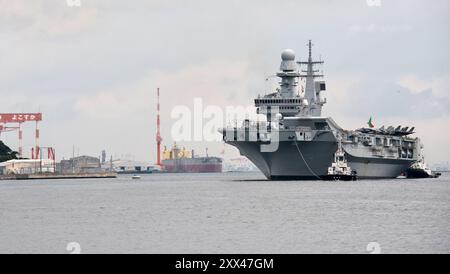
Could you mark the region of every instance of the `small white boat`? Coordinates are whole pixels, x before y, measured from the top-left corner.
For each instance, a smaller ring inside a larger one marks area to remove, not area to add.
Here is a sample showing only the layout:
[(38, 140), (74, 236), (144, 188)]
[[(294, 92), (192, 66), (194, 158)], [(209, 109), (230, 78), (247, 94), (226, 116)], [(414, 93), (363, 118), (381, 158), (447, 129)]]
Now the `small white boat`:
[(407, 179), (407, 177), (405, 173), (401, 173), (400, 175), (395, 178), (397, 179)]
[(331, 180), (336, 181), (340, 180), (347, 181), (356, 181), (357, 179), (356, 171), (353, 171), (346, 161), (345, 157), (345, 153), (342, 147), (341, 141), (339, 138), (338, 143), (338, 149), (335, 154), (334, 161), (328, 169), (328, 174), (322, 177), (323, 180)]
[(137, 175), (133, 175), (132, 178), (133, 179), (141, 179), (141, 176)]

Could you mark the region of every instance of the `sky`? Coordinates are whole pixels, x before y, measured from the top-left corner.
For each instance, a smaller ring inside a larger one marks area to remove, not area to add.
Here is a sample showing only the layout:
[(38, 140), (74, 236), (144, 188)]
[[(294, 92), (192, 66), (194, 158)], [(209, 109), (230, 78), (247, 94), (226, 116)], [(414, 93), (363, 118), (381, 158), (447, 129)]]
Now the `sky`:
[[(328, 0), (310, 1), (288, 0), (206, 1), (78, 0), (46, 0), (0, 0), (0, 113), (15, 112), (42, 112), (41, 145), (55, 147), (58, 158), (69, 158), (73, 154), (99, 156), (103, 150), (113, 157), (155, 162), (156, 88), (161, 90), (161, 114), (163, 145), (172, 146), (171, 127), (177, 121), (170, 115), (176, 106), (193, 107), (194, 98), (202, 98), (204, 106), (249, 106), (258, 95), (273, 92), (277, 83), (275, 79), (265, 80), (279, 69), (281, 51), (286, 48), (294, 49), (299, 60), (307, 57), (307, 41), (313, 40), (313, 57), (325, 59), (323, 70), (327, 84), (327, 102), (323, 115), (332, 117), (344, 128), (353, 129), (365, 126), (371, 115), (376, 126), (387, 125), (415, 126), (417, 134), (423, 141), (426, 158), (429, 163), (448, 162), (450, 150), (450, 34), (450, 1), (400, 0)], [(196, 142), (181, 143), (203, 155), (207, 146), (210, 154), (219, 155), (225, 147), (225, 158), (238, 156), (237, 150), (220, 142)], [(34, 124), (24, 125), (25, 157), (33, 145)], [(7, 133), (0, 136), (11, 148), (18, 149), (17, 133)]]

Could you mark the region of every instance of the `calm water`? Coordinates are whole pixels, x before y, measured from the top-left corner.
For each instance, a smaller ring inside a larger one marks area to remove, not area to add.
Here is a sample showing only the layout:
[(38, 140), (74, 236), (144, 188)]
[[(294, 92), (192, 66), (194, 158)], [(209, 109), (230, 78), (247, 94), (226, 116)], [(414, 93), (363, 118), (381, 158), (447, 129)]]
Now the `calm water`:
[(366, 249), (368, 242), (378, 242), (382, 253), (450, 253), (450, 175), (445, 174), (439, 179), (361, 181), (356, 182), (274, 181), (265, 181), (259, 173), (226, 173), (222, 174), (196, 174), (188, 175), (164, 174), (144, 175), (141, 180), (131, 180), (131, 174), (117, 179), (8, 182), (0, 182), (0, 253), (69, 253), (65, 248), (70, 241), (80, 243), (82, 253), (315, 253), (368, 253)]

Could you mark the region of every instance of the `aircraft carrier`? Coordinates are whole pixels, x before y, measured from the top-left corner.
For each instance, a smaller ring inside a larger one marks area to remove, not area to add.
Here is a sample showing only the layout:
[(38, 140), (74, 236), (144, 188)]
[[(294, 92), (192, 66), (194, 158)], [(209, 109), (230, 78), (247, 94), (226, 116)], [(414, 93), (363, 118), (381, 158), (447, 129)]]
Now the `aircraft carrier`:
[(375, 128), (369, 122), (369, 127), (352, 130), (346, 130), (342, 128), (330, 117), (322, 117), (322, 108), (327, 102), (325, 95), (327, 89), (325, 81), (317, 79), (323, 77), (314, 66), (321, 65), (323, 61), (313, 61), (311, 51), (313, 46), (309, 40), (309, 55), (306, 61), (297, 61), (293, 50), (287, 49), (282, 52), (280, 69), (276, 76), (280, 78), (279, 87), (276, 92), (255, 98), (254, 103), (258, 113), (265, 116), (266, 120), (256, 121), (244, 120), (241, 126), (226, 127), (220, 130), (226, 143), (237, 147), (241, 154), (253, 162), (268, 179), (279, 180), (308, 180), (323, 179), (327, 174), (328, 168), (332, 163), (340, 142), (348, 164), (357, 174), (358, 178), (395, 178), (405, 171), (414, 163), (422, 158), (422, 146), (419, 138), (413, 137), (414, 127), (390, 126)]

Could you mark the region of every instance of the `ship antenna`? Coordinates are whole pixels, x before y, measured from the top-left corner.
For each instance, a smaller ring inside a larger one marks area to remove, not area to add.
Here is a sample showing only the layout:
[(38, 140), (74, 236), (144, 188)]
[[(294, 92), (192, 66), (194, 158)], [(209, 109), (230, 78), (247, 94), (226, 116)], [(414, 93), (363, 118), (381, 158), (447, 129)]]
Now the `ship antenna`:
[(312, 43), (310, 39), (308, 44), (309, 50), (309, 60), (308, 58), (309, 62), (312, 62)]

